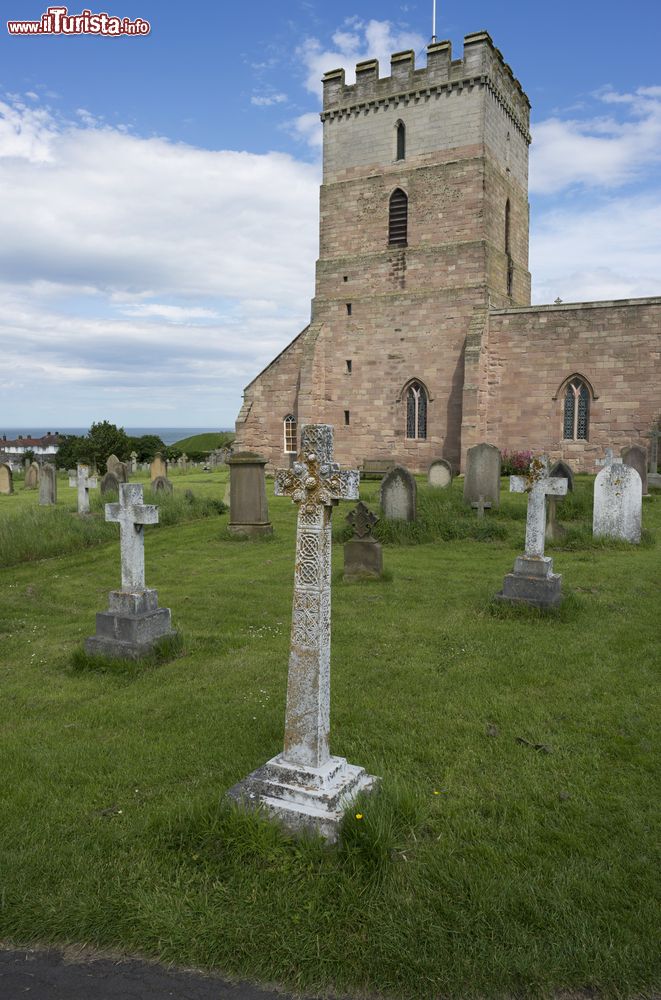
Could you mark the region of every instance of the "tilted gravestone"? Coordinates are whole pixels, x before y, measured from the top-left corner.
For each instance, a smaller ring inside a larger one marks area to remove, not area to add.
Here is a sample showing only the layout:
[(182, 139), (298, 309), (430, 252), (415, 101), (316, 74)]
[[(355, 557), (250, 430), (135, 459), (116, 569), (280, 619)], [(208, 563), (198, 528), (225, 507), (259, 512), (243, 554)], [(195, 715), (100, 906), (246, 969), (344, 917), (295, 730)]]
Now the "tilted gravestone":
[(79, 514), (84, 514), (89, 513), (90, 507), (89, 494), (89, 490), (97, 487), (97, 479), (89, 477), (89, 467), (84, 464), (78, 464), (75, 476), (70, 477), (69, 482), (69, 486), (77, 489), (77, 509)]
[(441, 488), (451, 487), (453, 476), (451, 463), (443, 459), (438, 459), (431, 463), (428, 470), (428, 485), (432, 487)]
[(168, 464), (161, 454), (157, 453), (152, 461), (150, 468), (150, 477), (152, 482), (159, 477), (167, 478)]
[(0, 466), (0, 494), (6, 495), (10, 495), (14, 492), (13, 483), (13, 475), (11, 467), (7, 463), (2, 463)]
[(152, 492), (159, 492), (171, 494), (173, 493), (173, 485), (170, 480), (163, 476), (159, 476), (151, 481), (151, 488)]
[(87, 653), (104, 656), (136, 659), (151, 652), (156, 642), (166, 636), (173, 635), (170, 609), (158, 607), (157, 590), (147, 588), (145, 584), (144, 559), (144, 525), (159, 523), (157, 506), (143, 504), (143, 488), (141, 484), (120, 484), (120, 503), (106, 504), (105, 515), (107, 521), (120, 523), (121, 590), (109, 593), (109, 611), (96, 614), (96, 634), (84, 640)]
[(417, 508), (417, 486), (414, 476), (405, 468), (397, 465), (383, 478), (380, 489), (380, 502), (384, 517), (389, 520), (401, 520), (411, 522), (416, 520)]
[(106, 471), (116, 475), (119, 481), (122, 481), (117, 473), (117, 468), (122, 465), (122, 464), (116, 455), (112, 454), (107, 458), (106, 465)]
[[(558, 522), (557, 509), (558, 503), (562, 502), (562, 497), (555, 495), (548, 495), (547, 516), (545, 535), (546, 540), (556, 540), (563, 537), (566, 533), (566, 529)], [(567, 492), (573, 492), (573, 472), (568, 464), (563, 461), (557, 461), (552, 467), (549, 474), (553, 478), (567, 479)]]
[(546, 498), (550, 495), (561, 496), (567, 494), (568, 480), (550, 476), (546, 456), (532, 460), (527, 476), (510, 476), (510, 491), (528, 494), (528, 503), (526, 525), (525, 555), (516, 558), (513, 572), (505, 576), (502, 590), (496, 598), (509, 603), (523, 603), (539, 607), (553, 607), (561, 602), (561, 575), (553, 573), (553, 560), (544, 554), (546, 515)]
[(647, 467), (648, 463), (647, 453), (645, 449), (636, 445), (621, 449), (621, 458), (623, 464), (636, 470), (641, 478), (643, 496), (648, 496), (648, 471)]
[(251, 452), (241, 452), (234, 455), (229, 459), (230, 477), (230, 518), (228, 529), (234, 535), (253, 537), (273, 534), (273, 529), (269, 517), (265, 483), (265, 471), (266, 459)]
[(112, 472), (108, 472), (101, 478), (100, 489), (101, 495), (112, 493), (118, 493), (119, 491), (120, 482), (117, 476)]
[(501, 454), (498, 448), (487, 443), (482, 443), (468, 449), (467, 455), (463, 495), (465, 503), (469, 505), (479, 501), (481, 497), (491, 502), (493, 508), (498, 509), (500, 496)]
[(359, 474), (357, 470), (342, 471), (333, 460), (333, 428), (328, 425), (307, 425), (302, 427), (300, 459), (289, 469), (276, 470), (275, 490), (276, 496), (289, 496), (298, 507), (295, 571), (284, 746), (284, 751), (229, 790), (228, 795), (250, 810), (261, 807), (294, 832), (311, 829), (332, 841), (337, 840), (343, 812), (359, 792), (371, 789), (377, 779), (329, 752), (330, 704), (331, 512), (339, 499), (358, 499)]
[(608, 448), (605, 460), (596, 463), (604, 466), (595, 479), (593, 506), (593, 536), (598, 537), (608, 537), (622, 540), (635, 544), (640, 543), (642, 515), (642, 481), (637, 471), (631, 467), (615, 462), (612, 450)]
[(44, 464), (40, 470), (39, 487), (39, 505), (54, 505), (57, 501), (57, 472), (55, 466), (51, 464)]
[(26, 489), (34, 489), (38, 488), (40, 475), (40, 466), (35, 462), (31, 462), (26, 469), (24, 487)]
[(348, 514), (346, 519), (352, 527), (354, 532), (353, 537), (344, 544), (344, 581), (369, 578), (380, 578), (383, 570), (382, 546), (372, 534), (372, 528), (380, 519), (360, 500), (355, 509)]

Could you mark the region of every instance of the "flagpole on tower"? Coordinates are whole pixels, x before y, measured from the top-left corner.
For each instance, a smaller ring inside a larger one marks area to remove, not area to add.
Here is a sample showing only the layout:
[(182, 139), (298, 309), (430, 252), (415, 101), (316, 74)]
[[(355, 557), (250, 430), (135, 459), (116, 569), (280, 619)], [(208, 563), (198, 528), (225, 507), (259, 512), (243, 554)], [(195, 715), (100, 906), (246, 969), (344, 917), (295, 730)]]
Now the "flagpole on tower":
[(432, 36), (431, 41), (433, 45), (436, 41), (436, 0), (433, 0), (432, 21)]

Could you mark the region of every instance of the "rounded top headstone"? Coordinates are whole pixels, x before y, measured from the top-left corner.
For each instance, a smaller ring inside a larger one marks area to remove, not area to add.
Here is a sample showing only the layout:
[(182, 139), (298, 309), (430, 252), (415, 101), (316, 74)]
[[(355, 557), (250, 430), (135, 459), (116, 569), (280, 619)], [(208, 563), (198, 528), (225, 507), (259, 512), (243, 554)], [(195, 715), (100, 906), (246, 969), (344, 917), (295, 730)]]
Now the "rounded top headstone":
[(443, 459), (438, 459), (431, 463), (428, 470), (428, 484), (433, 487), (445, 488), (451, 485), (453, 476), (451, 463)]

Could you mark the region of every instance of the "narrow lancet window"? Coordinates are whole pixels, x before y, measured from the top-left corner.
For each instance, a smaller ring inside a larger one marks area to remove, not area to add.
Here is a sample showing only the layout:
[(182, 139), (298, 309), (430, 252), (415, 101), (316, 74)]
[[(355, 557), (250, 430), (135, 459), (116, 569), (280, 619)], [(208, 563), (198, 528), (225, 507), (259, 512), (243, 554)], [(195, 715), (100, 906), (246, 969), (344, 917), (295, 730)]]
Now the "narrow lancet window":
[(409, 385), (406, 395), (406, 439), (427, 439), (427, 394), (423, 386), (417, 380)]
[(284, 449), (285, 453), (297, 453), (297, 422), (294, 414), (288, 414), (284, 419), (283, 423), (284, 435)]
[(408, 198), (404, 191), (398, 188), (391, 195), (389, 207), (389, 245), (407, 246), (408, 210)]
[(590, 396), (588, 388), (584, 381), (578, 378), (571, 380), (566, 389), (564, 403), (563, 434), (564, 440), (588, 440), (589, 422), (589, 402)]
[(396, 160), (404, 160), (406, 155), (406, 128), (403, 122), (399, 121), (396, 126)]

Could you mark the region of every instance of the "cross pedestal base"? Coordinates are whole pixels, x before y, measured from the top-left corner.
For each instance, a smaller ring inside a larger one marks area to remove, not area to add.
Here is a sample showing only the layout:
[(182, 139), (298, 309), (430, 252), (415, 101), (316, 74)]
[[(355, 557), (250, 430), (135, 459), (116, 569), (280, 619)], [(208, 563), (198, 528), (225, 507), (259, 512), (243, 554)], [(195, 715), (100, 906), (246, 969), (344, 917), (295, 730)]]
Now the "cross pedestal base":
[(236, 536), (248, 537), (248, 538), (273, 535), (273, 528), (271, 522), (265, 522), (253, 523), (242, 522), (238, 523), (228, 523), (228, 529), (229, 533)]
[(332, 757), (320, 768), (306, 767), (288, 763), (280, 753), (228, 791), (227, 796), (247, 808), (262, 809), (292, 833), (297, 834), (305, 832), (317, 833), (332, 843), (337, 842), (343, 812), (355, 799), (359, 792), (371, 790), (380, 779), (366, 773), (363, 768), (350, 764), (342, 757)]
[(502, 591), (496, 595), (496, 599), (510, 603), (523, 603), (538, 607), (556, 607), (561, 603), (562, 597), (561, 587), (562, 575), (553, 573), (553, 560), (548, 557), (532, 557), (520, 556), (516, 558), (513, 572), (505, 576)]
[(166, 608), (158, 608), (157, 590), (150, 589), (136, 592), (112, 591), (109, 596), (109, 611), (96, 614), (96, 635), (85, 639), (85, 649), (88, 654), (115, 658), (138, 659), (152, 652), (156, 642), (165, 636), (174, 635), (171, 625), (171, 611)]

